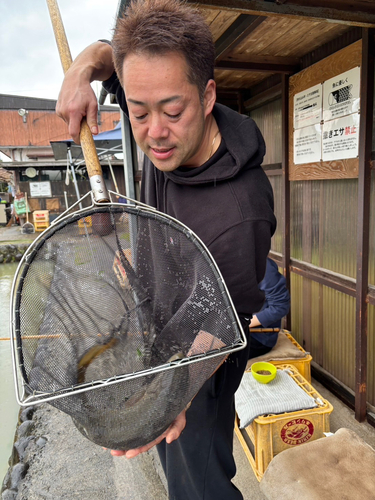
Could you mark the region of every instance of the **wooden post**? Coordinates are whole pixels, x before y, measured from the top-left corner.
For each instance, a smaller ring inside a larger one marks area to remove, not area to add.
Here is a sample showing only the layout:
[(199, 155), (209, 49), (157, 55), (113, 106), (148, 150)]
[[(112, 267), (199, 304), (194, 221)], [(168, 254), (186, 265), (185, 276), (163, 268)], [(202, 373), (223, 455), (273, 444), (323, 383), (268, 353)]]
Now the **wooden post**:
[[(286, 285), (289, 291), (291, 282), (290, 277), (290, 192), (289, 169), (289, 77), (286, 75), (282, 75), (282, 168), (283, 200), (283, 222), (283, 272), (286, 279)], [(291, 331), (291, 312), (289, 312), (286, 318), (286, 329)]]
[(359, 154), (358, 200), (357, 239), (357, 273), (356, 296), (356, 361), (355, 402), (355, 416), (358, 421), (363, 421), (366, 417), (367, 389), (367, 312), (368, 308), (367, 304), (369, 257), (369, 232), (370, 210), (371, 161), (373, 121), (374, 91), (374, 29), (362, 28), (362, 62), (361, 66), (360, 109)]
[[(316, 363), (323, 367), (324, 351), (324, 316), (323, 312), (324, 308), (324, 301), (323, 297), (324, 293), (324, 289), (323, 285), (319, 282), (319, 305), (318, 332), (317, 336), (318, 340), (318, 344), (315, 359)], [(323, 254), (324, 254), (323, 235), (324, 220), (326, 207), (323, 182), (319, 181), (320, 183), (319, 215), (319, 267), (323, 269), (324, 265)]]
[[(305, 262), (311, 263), (312, 257), (312, 203), (312, 184), (314, 181), (309, 180), (302, 183), (302, 191), (303, 195), (302, 202), (302, 260)], [(312, 348), (312, 327), (311, 323), (312, 319), (312, 313), (311, 309), (312, 305), (312, 281), (305, 278), (303, 279), (302, 294), (302, 311), (303, 347), (306, 351), (311, 352)]]

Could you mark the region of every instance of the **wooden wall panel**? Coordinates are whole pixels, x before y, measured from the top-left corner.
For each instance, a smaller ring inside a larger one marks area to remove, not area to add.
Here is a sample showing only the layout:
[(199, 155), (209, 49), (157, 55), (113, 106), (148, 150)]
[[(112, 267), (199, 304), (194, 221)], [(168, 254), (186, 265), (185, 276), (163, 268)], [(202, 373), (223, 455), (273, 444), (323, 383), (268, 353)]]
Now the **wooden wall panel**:
[(289, 104), (289, 121), (290, 125), (289, 138), (289, 149), (290, 153), (289, 160), (289, 180), (339, 179), (337, 178), (354, 178), (358, 177), (358, 158), (295, 165), (293, 159), (293, 117), (294, 95), (315, 85), (351, 69), (361, 64), (362, 48), (362, 41), (360, 40), (345, 48), (309, 67), (294, 76), (290, 77)]
[(358, 158), (352, 158), (350, 159), (340, 160), (325, 162), (314, 163), (295, 165), (291, 159), (290, 161), (290, 180), (314, 180), (325, 179), (354, 178), (358, 177)]

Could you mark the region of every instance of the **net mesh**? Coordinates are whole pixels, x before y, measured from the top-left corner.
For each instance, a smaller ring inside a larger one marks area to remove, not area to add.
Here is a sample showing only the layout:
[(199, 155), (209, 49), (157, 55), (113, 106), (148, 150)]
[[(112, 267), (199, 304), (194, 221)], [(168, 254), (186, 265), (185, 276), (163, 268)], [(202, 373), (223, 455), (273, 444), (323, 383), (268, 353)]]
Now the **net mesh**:
[(212, 260), (199, 240), (183, 226), (155, 212), (137, 207), (112, 205), (104, 208), (95, 207), (62, 220), (50, 228), (30, 251), (17, 272), (15, 300), (15, 334), (17, 345), (17, 360), (26, 394), (37, 402), (45, 400), (71, 416), (78, 429), (93, 442), (112, 449), (132, 449), (151, 442), (163, 433), (232, 350), (243, 342), (237, 320), (225, 288)]

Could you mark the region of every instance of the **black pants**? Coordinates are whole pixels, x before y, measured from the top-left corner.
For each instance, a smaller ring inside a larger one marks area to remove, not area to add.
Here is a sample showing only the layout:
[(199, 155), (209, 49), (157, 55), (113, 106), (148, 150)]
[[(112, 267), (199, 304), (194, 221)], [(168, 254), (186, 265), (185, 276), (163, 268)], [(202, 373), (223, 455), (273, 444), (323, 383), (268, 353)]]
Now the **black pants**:
[(205, 384), (194, 399), (186, 414), (187, 424), (179, 439), (168, 445), (165, 440), (158, 445), (158, 452), (168, 481), (169, 495), (169, 500), (243, 500), (243, 496), (231, 481), (236, 472), (236, 468), (233, 456), (233, 438), (235, 411), (234, 404), (234, 394), (241, 380), (248, 359), (249, 345), (244, 349), (232, 354), (228, 359)]
[(266, 354), (271, 351), (272, 347), (269, 347), (264, 345), (254, 338), (250, 336), (250, 346), (249, 359), (250, 359)]

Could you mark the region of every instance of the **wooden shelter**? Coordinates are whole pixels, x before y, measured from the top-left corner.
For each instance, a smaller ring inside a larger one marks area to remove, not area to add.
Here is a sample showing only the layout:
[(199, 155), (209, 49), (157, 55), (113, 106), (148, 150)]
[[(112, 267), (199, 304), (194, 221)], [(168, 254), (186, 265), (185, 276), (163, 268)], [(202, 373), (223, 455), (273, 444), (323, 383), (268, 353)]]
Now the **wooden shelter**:
[[(254, 118), (262, 131), (267, 145), (267, 153), (263, 165), (273, 185), (278, 226), (272, 245), (272, 255), (284, 272), (291, 292), (292, 306), (286, 325), (296, 339), (313, 357), (313, 372), (315, 376), (355, 409), (356, 418), (361, 421), (367, 417), (374, 424), (375, 402), (375, 174), (372, 170), (374, 156), (374, 50), (375, 6), (372, 0), (202, 0), (196, 3), (210, 26), (216, 46), (216, 65), (215, 76), (218, 92), (218, 101)], [(117, 13), (127, 6), (128, 0), (120, 0)], [(317, 118), (310, 109), (315, 107), (320, 114)], [(345, 99), (354, 105), (345, 109)], [(133, 170), (130, 177), (137, 180)]]

